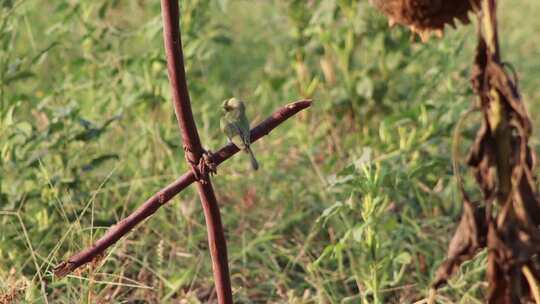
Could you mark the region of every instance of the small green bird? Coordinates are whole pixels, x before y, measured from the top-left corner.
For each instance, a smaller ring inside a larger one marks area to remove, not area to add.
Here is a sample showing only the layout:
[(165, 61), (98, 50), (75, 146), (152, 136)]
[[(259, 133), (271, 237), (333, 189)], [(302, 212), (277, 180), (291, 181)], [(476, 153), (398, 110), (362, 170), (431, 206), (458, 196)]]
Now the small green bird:
[(223, 102), (222, 106), (225, 113), (220, 122), (220, 128), (226, 135), (230, 141), (240, 149), (248, 153), (251, 162), (252, 170), (258, 170), (259, 166), (250, 147), (251, 142), (250, 133), (250, 125), (245, 113), (245, 106), (244, 102), (236, 98), (230, 98)]

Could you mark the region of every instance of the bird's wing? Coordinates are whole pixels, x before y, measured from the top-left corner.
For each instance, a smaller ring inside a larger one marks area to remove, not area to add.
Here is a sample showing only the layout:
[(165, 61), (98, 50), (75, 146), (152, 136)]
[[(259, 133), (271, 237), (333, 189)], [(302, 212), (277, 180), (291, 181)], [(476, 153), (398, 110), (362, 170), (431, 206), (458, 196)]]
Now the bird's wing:
[(221, 119), (220, 124), (221, 129), (226, 135), (231, 142), (235, 144), (238, 148), (243, 149), (245, 148), (245, 144), (242, 131), (238, 124), (238, 123), (233, 120), (231, 121), (230, 117), (226, 116)]
[(240, 115), (238, 122), (239, 126), (238, 126), (241, 131), (241, 135), (243, 140), (246, 145), (250, 145), (251, 143), (250, 126), (246, 116), (244, 115)]

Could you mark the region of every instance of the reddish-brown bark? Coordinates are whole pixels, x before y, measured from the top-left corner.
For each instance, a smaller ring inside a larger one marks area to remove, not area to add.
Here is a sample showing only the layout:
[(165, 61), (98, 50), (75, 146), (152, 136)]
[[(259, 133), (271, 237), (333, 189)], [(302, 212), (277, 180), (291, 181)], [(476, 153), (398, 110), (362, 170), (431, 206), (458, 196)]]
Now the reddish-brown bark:
[(171, 87), (173, 102), (178, 123), (181, 130), (186, 160), (191, 166), (197, 180), (197, 188), (205, 216), (208, 240), (212, 261), (216, 292), (219, 303), (228, 304), (233, 302), (228, 263), (226, 241), (222, 224), (219, 208), (209, 175), (200, 172), (198, 165), (204, 152), (200, 140), (192, 112), (184, 65), (179, 19), (179, 8), (177, 0), (161, 0), (164, 42), (166, 52), (169, 80)]

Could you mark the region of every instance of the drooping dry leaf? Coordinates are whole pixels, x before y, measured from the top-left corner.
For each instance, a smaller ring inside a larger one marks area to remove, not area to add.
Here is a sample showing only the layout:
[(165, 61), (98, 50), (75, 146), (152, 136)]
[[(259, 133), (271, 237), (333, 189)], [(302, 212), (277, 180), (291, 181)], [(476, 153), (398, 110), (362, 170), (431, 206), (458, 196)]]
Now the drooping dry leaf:
[[(527, 265), (534, 277), (539, 279), (540, 231), (540, 202), (533, 172), (536, 156), (528, 144), (532, 126), (526, 108), (519, 95), (516, 78), (512, 79), (498, 59), (487, 46), (481, 31), (479, 31), (479, 40), (471, 77), (474, 92), (479, 96), (477, 106), (483, 113), (482, 125), (471, 148), (467, 163), (472, 168), (475, 178), (483, 193), (484, 209), (476, 209), (468, 200), (465, 192), (464, 209), (461, 221), (449, 247), (448, 258), (440, 267), (433, 285), (436, 289), (446, 282), (450, 276), (462, 262), (472, 257), (481, 247), (488, 247), (488, 261), (487, 278), (489, 285), (487, 303), (494, 304), (525, 303), (531, 298), (531, 292), (522, 273), (522, 266)], [(492, 213), (492, 205), (495, 199), (498, 203), (497, 215)]]
[(470, 259), (481, 249), (485, 246), (486, 240), (485, 238), (487, 230), (485, 223), (485, 208), (478, 208), (472, 203), (465, 198), (463, 205), (463, 211), (461, 219), (457, 229), (450, 243), (448, 250), (447, 258), (439, 267), (436, 273), (436, 277), (433, 284), (433, 288), (439, 288), (442, 284), (446, 283), (449, 278), (459, 267), (463, 262)]
[(513, 267), (510, 267), (511, 262), (513, 265), (512, 256), (512, 252), (501, 239), (498, 234), (495, 224), (491, 222), (488, 229), (488, 255), (487, 276), (489, 284), (488, 299), (488, 303), (493, 304), (501, 304), (520, 303), (518, 298), (516, 302), (513, 298), (511, 290), (512, 285), (510, 276), (508, 274)]

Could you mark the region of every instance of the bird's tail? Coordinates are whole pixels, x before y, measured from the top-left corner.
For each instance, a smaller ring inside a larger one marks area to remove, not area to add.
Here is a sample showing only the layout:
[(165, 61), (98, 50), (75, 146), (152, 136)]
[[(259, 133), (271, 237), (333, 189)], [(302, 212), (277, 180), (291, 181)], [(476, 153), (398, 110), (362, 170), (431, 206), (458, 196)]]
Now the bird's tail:
[(244, 150), (249, 156), (251, 164), (252, 169), (254, 170), (258, 170), (259, 166), (259, 165), (250, 147), (246, 145), (245, 150)]

